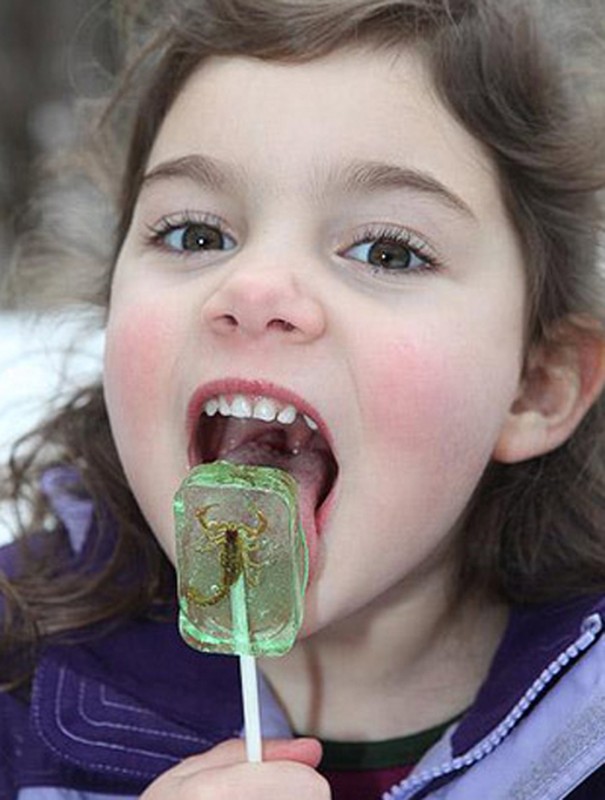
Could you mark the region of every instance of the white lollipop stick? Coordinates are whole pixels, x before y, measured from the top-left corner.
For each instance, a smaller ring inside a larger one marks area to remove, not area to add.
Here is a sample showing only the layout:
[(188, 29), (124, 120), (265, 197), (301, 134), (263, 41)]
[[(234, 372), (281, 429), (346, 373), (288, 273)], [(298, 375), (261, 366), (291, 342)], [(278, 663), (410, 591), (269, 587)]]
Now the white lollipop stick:
[(262, 759), (262, 739), (260, 717), (256, 660), (254, 656), (240, 655), (240, 663), (241, 685), (243, 702), (247, 760), (252, 763), (260, 763)]
[[(246, 748), (248, 762), (257, 763), (262, 762), (262, 741), (256, 660), (254, 656), (241, 654), (240, 659), (240, 671), (242, 698), (243, 702)], [(244, 576), (242, 573), (231, 589), (231, 606), (233, 615), (234, 628), (237, 637), (241, 637), (243, 643), (247, 643), (249, 639), (249, 629), (245, 603), (240, 601), (245, 597), (246, 588)]]

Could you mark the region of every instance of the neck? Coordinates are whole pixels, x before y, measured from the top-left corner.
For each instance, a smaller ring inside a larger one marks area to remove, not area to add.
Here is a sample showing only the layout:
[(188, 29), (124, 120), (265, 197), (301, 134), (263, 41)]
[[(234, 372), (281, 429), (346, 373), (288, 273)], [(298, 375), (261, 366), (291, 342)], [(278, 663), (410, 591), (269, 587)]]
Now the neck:
[(377, 740), (399, 737), (435, 726), (463, 712), (471, 703), (485, 677), (506, 625), (507, 613), (503, 605), (470, 600), (453, 610), (447, 602), (436, 604), (432, 592), (413, 598), (384, 597), (379, 608), (369, 609), (301, 641), (285, 658), (263, 661), (262, 669), (288, 713), (295, 732), (336, 740)]

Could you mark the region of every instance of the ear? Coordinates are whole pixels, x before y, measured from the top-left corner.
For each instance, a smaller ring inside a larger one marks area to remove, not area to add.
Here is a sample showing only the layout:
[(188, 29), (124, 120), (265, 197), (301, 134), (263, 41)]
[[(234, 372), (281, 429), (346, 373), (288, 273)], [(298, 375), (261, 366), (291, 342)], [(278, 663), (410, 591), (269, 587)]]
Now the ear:
[(514, 463), (542, 455), (555, 449), (570, 437), (602, 390), (605, 383), (605, 335), (596, 322), (577, 317), (569, 318), (559, 325), (548, 339), (533, 346), (529, 353), (518, 393), (510, 409), (493, 453), (494, 460), (506, 463)]

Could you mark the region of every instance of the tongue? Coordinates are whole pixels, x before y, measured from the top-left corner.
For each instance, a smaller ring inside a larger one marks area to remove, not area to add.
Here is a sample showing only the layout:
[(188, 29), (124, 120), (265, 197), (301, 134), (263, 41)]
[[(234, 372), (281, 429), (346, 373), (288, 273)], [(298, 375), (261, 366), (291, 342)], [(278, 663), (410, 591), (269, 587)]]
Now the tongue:
[(304, 449), (299, 453), (295, 454), (280, 451), (261, 441), (252, 441), (240, 445), (222, 456), (223, 460), (242, 465), (266, 466), (279, 468), (287, 472), (296, 480), (299, 490), (299, 503), (303, 528), (308, 534), (316, 529), (315, 512), (321, 496), (322, 490), (326, 483), (328, 469), (325, 456), (320, 450)]

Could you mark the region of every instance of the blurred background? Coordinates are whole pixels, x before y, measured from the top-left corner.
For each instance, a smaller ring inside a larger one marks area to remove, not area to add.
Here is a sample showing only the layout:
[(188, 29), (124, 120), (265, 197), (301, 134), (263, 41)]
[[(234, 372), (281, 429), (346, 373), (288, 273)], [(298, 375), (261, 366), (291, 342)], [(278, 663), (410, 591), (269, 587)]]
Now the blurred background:
[(40, 156), (58, 146), (68, 144), (74, 132), (74, 119), (71, 104), (73, 96), (93, 97), (107, 88), (107, 74), (112, 70), (114, 51), (111, 34), (107, 20), (112, 0), (0, 0), (0, 271), (6, 262), (13, 244), (15, 231), (31, 188)]
[[(126, 0), (0, 0), (0, 280), (8, 264), (20, 218), (24, 215), (31, 189), (35, 182), (41, 157), (61, 146), (68, 146), (75, 133), (74, 97), (95, 97), (106, 91), (114, 61), (114, 48), (108, 20), (112, 3)], [(90, 380), (100, 371), (101, 336), (90, 335), (86, 340), (79, 340), (76, 354), (68, 358), (67, 353), (80, 323), (72, 317), (51, 316), (39, 320), (32, 316), (3, 310), (0, 297), (0, 464), (5, 461), (11, 441), (32, 427), (57, 391)], [(5, 537), (0, 512), (0, 542)]]

